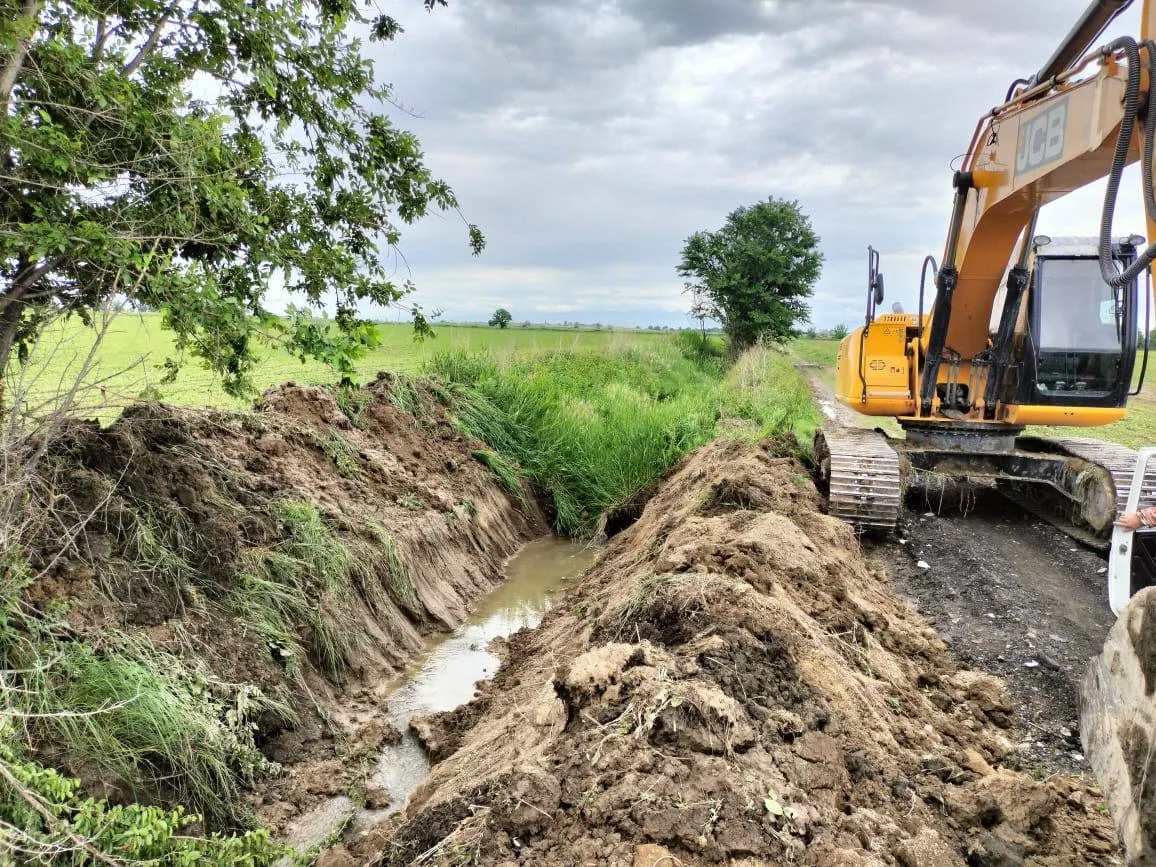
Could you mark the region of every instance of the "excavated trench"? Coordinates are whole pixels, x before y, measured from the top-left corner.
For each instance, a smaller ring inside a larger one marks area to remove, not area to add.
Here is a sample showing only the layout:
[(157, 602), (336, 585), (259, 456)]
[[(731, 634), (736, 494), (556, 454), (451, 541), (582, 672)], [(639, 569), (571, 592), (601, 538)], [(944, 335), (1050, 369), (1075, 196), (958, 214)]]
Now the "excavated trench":
[(423, 716), (451, 711), (473, 699), (477, 684), (493, 677), (500, 661), (491, 647), (522, 629), (536, 627), (567, 583), (580, 576), (596, 558), (597, 548), (548, 535), (527, 544), (510, 559), (504, 570), (504, 580), (478, 603), (474, 611), (461, 626), (430, 641), (397, 678), (379, 687), (390, 727), (401, 737), (381, 750), (365, 787), (376, 795), (360, 807), (345, 794), (322, 802), (294, 822), (287, 840), (297, 851), (308, 851), (343, 829), (346, 839), (355, 839), (386, 817), (404, 807), (408, 797), (430, 772), (430, 757), (418, 734)]
[[(433, 767), (398, 809), (323, 854), (324, 864), (606, 864), (632, 867), (665, 864), (1047, 865), (1112, 864), (1115, 836), (1086, 777), (1063, 772), (1041, 778), (1002, 682), (975, 666), (965, 666), (907, 601), (935, 597), (935, 584), (891, 576), (883, 567), (888, 556), (935, 560), (944, 586), (982, 583), (977, 567), (948, 576), (948, 549), (964, 549), (975, 528), (946, 515), (922, 520), (936, 529), (919, 538), (945, 539), (943, 552), (896, 542), (865, 547), (846, 525), (823, 514), (806, 469), (775, 446), (718, 442), (695, 453), (675, 469), (633, 525), (612, 539), (604, 553), (541, 619), (497, 645), (498, 671), (465, 706), (409, 720), (429, 751)], [(995, 615), (1007, 617), (1003, 642), (1045, 627), (1031, 607), (1013, 620), (1015, 596), (1004, 596)], [(1038, 569), (1022, 558), (1025, 585)], [(990, 569), (1012, 568), (1004, 552)]]
[[(970, 513), (915, 503), (898, 539), (860, 543), (846, 526), (822, 514), (806, 471), (782, 444), (716, 443), (683, 460), (652, 498), (615, 516), (608, 551), (587, 571), (594, 553), (541, 536), (545, 522), (508, 499), (431, 400), (420, 423), (393, 408), (383, 379), (356, 426), (322, 390), (288, 387), (266, 396), (266, 411), (250, 420), (164, 410), (82, 437), (82, 471), (132, 490), (135, 502), (215, 531), (193, 555), (208, 594), (211, 576), (268, 549), (295, 550), (277, 507), (305, 500), (366, 570), (349, 570), (355, 593), (322, 602), (333, 625), (356, 632), (356, 649), (343, 676), (328, 679), (310, 666), (294, 681), (252, 631), (212, 612), (189, 624), (222, 679), (291, 690), (296, 706), (328, 715), (262, 734), (262, 747), (285, 771), (252, 796), (257, 817), (304, 851), (345, 830), (344, 863), (465, 863), (657, 863), (669, 849), (683, 863), (830, 863), (930, 863), (928, 852), (994, 865), (1001, 851), (1053, 859), (1074, 850), (1108, 857), (1114, 840), (1086, 782), (1064, 774), (1042, 787), (1014, 768), (1080, 770), (1073, 686), (1110, 625), (1098, 557), (1001, 501), (977, 503)], [(179, 648), (164, 601), (138, 595), (115, 616), (148, 627), (157, 646)], [(100, 632), (112, 616), (94, 602), (76, 609), (76, 628)], [(220, 501), (268, 518), (243, 524), (216, 519)], [(69, 564), (67, 586), (93, 583), (84, 563)], [(405, 565), (406, 586), (382, 553), (391, 549)], [(947, 647), (898, 594), (933, 620)], [(128, 473), (107, 455), (138, 454)], [(1007, 676), (1013, 701), (986, 672)], [(355, 815), (360, 781), (370, 809)]]

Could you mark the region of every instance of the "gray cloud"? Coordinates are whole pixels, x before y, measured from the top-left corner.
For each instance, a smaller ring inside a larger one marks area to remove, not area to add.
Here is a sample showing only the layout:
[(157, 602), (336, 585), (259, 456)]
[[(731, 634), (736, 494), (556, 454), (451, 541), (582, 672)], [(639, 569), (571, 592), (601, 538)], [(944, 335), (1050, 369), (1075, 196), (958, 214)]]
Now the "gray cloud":
[[(882, 249), (891, 293), (913, 304), (922, 254), (940, 253), (950, 205), (951, 160), (965, 148), (977, 117), (1001, 99), (1009, 81), (1041, 64), (1085, 5), (1085, 0), (1009, 4), (988, 0), (962, 6), (950, 0), (813, 0), (450, 0), (450, 7), (426, 16), (414, 0), (392, 10), (408, 31), (377, 58), (379, 74), (419, 116), (398, 118), (421, 137), (433, 168), (455, 186), (467, 216), (485, 230), (490, 246), (479, 260), (469, 257), (460, 220), (432, 218), (409, 230), (402, 244), (422, 301), (455, 316), (477, 316), (501, 302), (514, 310), (623, 311), (623, 317), (646, 322), (647, 311), (676, 313), (686, 305), (674, 270), (682, 242), (693, 230), (718, 227), (732, 208), (772, 195), (799, 199), (822, 238), (827, 264), (816, 294), (813, 319), (822, 326), (859, 317), (866, 244)], [(1095, 220), (1085, 206), (1055, 209), (1064, 234), (1093, 233)]]

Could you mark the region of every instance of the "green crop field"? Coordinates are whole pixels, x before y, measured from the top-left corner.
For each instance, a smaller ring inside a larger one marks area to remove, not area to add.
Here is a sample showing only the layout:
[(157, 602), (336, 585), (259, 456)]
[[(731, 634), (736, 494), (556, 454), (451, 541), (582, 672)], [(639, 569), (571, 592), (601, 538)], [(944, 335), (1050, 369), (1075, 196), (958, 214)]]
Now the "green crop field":
[[(1051, 427), (1031, 427), (1028, 432), (1042, 435), (1059, 436), (1079, 436), (1115, 442), (1135, 448), (1156, 444), (1156, 352), (1154, 352), (1149, 368), (1144, 388), (1140, 395), (1130, 399), (1128, 416), (1123, 420), (1111, 425), (1095, 428)], [(834, 387), (834, 366), (839, 342), (834, 340), (798, 339), (791, 343), (789, 349), (796, 362), (805, 365), (817, 365), (821, 368), (818, 372), (819, 380), (830, 388)], [(1138, 382), (1140, 365), (1138, 359), (1136, 376)]]
[[(436, 338), (415, 344), (410, 324), (380, 324), (381, 345), (356, 363), (361, 380), (370, 380), (381, 370), (416, 374), (430, 357), (449, 351), (485, 352), (499, 360), (561, 350), (592, 349), (610, 351), (632, 347), (645, 347), (669, 341), (669, 335), (639, 330), (604, 330), (515, 326), (505, 329), (466, 325), (435, 325)], [(162, 362), (175, 355), (171, 333), (162, 328), (159, 314), (122, 314), (113, 321), (96, 353), (98, 368), (89, 379), (102, 381), (106, 401), (119, 404), (149, 392), (167, 401), (180, 404), (243, 408), (249, 403), (225, 394), (216, 375), (200, 366), (196, 358), (188, 358), (174, 383), (162, 384)], [(69, 372), (77, 370), (93, 345), (94, 332), (74, 319), (46, 334), (30, 362), (27, 375), (36, 379), (29, 390), (34, 394), (51, 394), (61, 383), (70, 381)], [(334, 372), (319, 362), (302, 363), (274, 346), (261, 350), (259, 363), (251, 378), (259, 390), (291, 380), (309, 385), (333, 382)]]

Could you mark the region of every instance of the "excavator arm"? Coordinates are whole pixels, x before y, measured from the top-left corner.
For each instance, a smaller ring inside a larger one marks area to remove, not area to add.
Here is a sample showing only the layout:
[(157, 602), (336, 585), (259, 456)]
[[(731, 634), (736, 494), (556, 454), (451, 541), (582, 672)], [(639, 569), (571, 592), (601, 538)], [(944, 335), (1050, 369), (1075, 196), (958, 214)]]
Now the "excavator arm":
[[(1063, 399), (1051, 394), (1044, 400), (1022, 381), (1033, 363), (1014, 365), (1016, 351), (1029, 336), (1024, 307), (1037, 251), (1033, 245), (1035, 221), (1041, 207), (1091, 182), (1108, 177), (1109, 188), (1099, 240), (1101, 268), (1114, 279), (1122, 261), (1127, 275), (1115, 283), (1123, 314), (1134, 321), (1138, 307), (1136, 277), (1156, 254), (1156, 250), (1113, 250), (1112, 223), (1121, 172), (1128, 163), (1143, 162), (1149, 237), (1156, 239), (1156, 210), (1151, 181), (1151, 140), (1156, 129), (1156, 112), (1146, 112), (1156, 53), (1147, 35), (1156, 25), (1156, 9), (1151, 0), (1143, 2), (1141, 39), (1123, 38), (1096, 50), (1087, 50), (1105, 27), (1131, 5), (1131, 0), (1099, 0), (1088, 9), (1055, 53), (1033, 77), (1014, 82), (1006, 100), (979, 120), (960, 169), (953, 176), (954, 200), (944, 252), (936, 271), (930, 315), (923, 316), (922, 286), (919, 317), (884, 317), (876, 329), (871, 304), (865, 327), (849, 336), (842, 350), (838, 398), (862, 414), (895, 416), (913, 423), (962, 422), (1019, 428), (1029, 424), (1096, 426), (1123, 419), (1136, 346), (1125, 342), (1118, 348), (1122, 363), (1111, 400)], [(899, 337), (904, 364), (878, 364), (880, 353), (895, 355), (894, 346), (867, 346), (882, 330)], [(997, 318), (992, 313), (1001, 294), (1004, 300)]]
[[(1137, 117), (1151, 52), (1148, 47), (1118, 42), (1033, 86), (1030, 82), (982, 120), (962, 169), (954, 175), (955, 198), (948, 238), (936, 280), (936, 294), (929, 327), (920, 342), (925, 362), (920, 372), (916, 416), (932, 416), (941, 400), (936, 388), (947, 379), (942, 370), (945, 353), (960, 361), (960, 376), (971, 380), (974, 366), (985, 362), (981, 393), (969, 395), (968, 415), (1006, 423), (1064, 423), (1055, 410), (1008, 403), (1000, 407), (994, 399), (1006, 366), (1028, 274), (1027, 269), (1036, 214), (1041, 207), (1101, 177), (1117, 178), (1124, 166), (1142, 158), (1144, 134)], [(995, 346), (991, 346), (990, 327), (994, 303), (1006, 273), (1008, 277), (1004, 308)], [(1098, 414), (1101, 423), (1123, 417), (1123, 407), (1116, 412)], [(1093, 75), (1076, 80), (1092, 64), (1096, 65)], [(1020, 255), (1009, 269), (1019, 239)], [(989, 347), (995, 351), (992, 359), (983, 358)]]

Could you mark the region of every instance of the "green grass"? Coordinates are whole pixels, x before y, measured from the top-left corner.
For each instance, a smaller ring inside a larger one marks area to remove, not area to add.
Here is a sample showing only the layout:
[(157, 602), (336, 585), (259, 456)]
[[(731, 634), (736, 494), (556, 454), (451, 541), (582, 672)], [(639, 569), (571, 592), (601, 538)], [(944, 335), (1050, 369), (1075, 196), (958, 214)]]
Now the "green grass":
[(358, 450), (336, 430), (330, 430), (325, 436), (319, 437), (318, 444), (327, 457), (332, 461), (340, 477), (347, 479), (353, 479), (360, 476), (360, 466), (358, 460)]
[(0, 664), (8, 672), (0, 697), (0, 746), (7, 750), (18, 737), (11, 724), (21, 725), (23, 746), (36, 744), (58, 761), (105, 776), (129, 788), (129, 793), (140, 800), (183, 803), (206, 815), (214, 825), (245, 825), (250, 820), (240, 796), (242, 789), (274, 770), (254, 745), (252, 721), (266, 713), (292, 724), (297, 718), (290, 706), (251, 687), (221, 683), (207, 670), (156, 647), (148, 638), (107, 628), (96, 643), (77, 642), (66, 626), (23, 605), (23, 569), (9, 558), (0, 565)]
[[(435, 326), (436, 338), (415, 344), (411, 325), (404, 324), (380, 324), (381, 345), (356, 363), (357, 374), (367, 381), (383, 370), (414, 374), (433, 356), (450, 350), (493, 354), (500, 358), (561, 351), (612, 351), (625, 346), (649, 346), (670, 341), (669, 335), (635, 330), (599, 330), (513, 326), (507, 329), (457, 325)], [(99, 369), (92, 379), (105, 379), (106, 399), (119, 402), (146, 394), (174, 403), (244, 409), (249, 403), (225, 395), (216, 376), (190, 357), (173, 383), (162, 385), (160, 365), (175, 353), (171, 333), (162, 328), (160, 315), (123, 313), (112, 324), (99, 351)], [(45, 395), (58, 386), (70, 369), (75, 369), (92, 344), (93, 332), (74, 319), (46, 333), (30, 365), (39, 375), (34, 392)], [(327, 384), (336, 379), (331, 369), (318, 362), (302, 363), (273, 346), (259, 350), (259, 361), (252, 378), (258, 390), (290, 380), (305, 384)]]
[[(371, 585), (372, 575), (353, 575), (354, 570), (367, 569), (326, 523), (315, 505), (308, 502), (284, 500), (275, 505), (277, 517), (287, 538), (272, 548), (246, 552), (231, 603), (238, 616), (258, 634), (290, 670), (294, 670), (303, 650), (307, 649), (314, 662), (329, 675), (337, 678), (344, 670), (355, 647), (356, 636), (347, 628), (352, 586)], [(306, 648), (302, 647), (302, 636), (308, 636)]]
[(830, 339), (799, 338), (791, 342), (788, 346), (789, 352), (803, 362), (821, 365), (826, 367), (834, 368), (839, 345), (841, 341)]
[(487, 449), (476, 449), (471, 452), (472, 456), (495, 474), (503, 488), (517, 504), (523, 508), (527, 507), (527, 501), (524, 486), (518, 473), (518, 468), (497, 452)]
[(795, 436), (804, 451), (809, 449), (814, 432), (823, 422), (807, 381), (796, 370), (788, 353), (770, 350), (748, 352), (729, 370), (724, 385), (727, 414), (756, 422), (759, 436), (771, 436), (789, 432)]
[(546, 498), (556, 531), (579, 537), (591, 533), (603, 513), (628, 501), (663, 475), (680, 457), (719, 434), (721, 421), (739, 421), (724, 428), (753, 438), (792, 432), (807, 441), (819, 419), (806, 385), (784, 354), (768, 350), (753, 350), (729, 373), (715, 358), (687, 358), (671, 340), (646, 349), (626, 349), (615, 352), (558, 352), (526, 360), (500, 361), (486, 355), (451, 353), (433, 357), (427, 371), (445, 386), (451, 397), (451, 409), (460, 427), (489, 446), (505, 463), (485, 459), (507, 486), (514, 470)]
[[(1084, 428), (1049, 426), (1035, 426), (1027, 428), (1027, 433), (1035, 435), (1091, 438), (1117, 443), (1134, 448), (1156, 445), (1156, 384), (1150, 381), (1140, 395), (1129, 399), (1127, 416), (1121, 421), (1105, 426)], [(1149, 371), (1150, 378), (1154, 371)]]
[(415, 614), (420, 612), (421, 607), (397, 542), (394, 536), (375, 520), (371, 518), (367, 520), (367, 528), (377, 544), (377, 555), (383, 559), (386, 571), (386, 585), (390, 596), (396, 604), (403, 609)]
[(56, 743), (66, 745), (71, 760), (102, 769), (141, 790), (133, 794), (147, 798), (162, 792), (177, 803), (195, 805), (217, 818), (237, 818), (241, 787), (266, 774), (268, 765), (245, 732), (237, 729), (274, 706), (282, 717), (293, 718), (290, 708), (271, 701), (254, 702), (244, 721), (230, 727), (227, 714), (212, 696), (208, 679), (196, 677), (172, 656), (158, 651), (145, 639), (109, 634), (101, 651), (82, 644), (71, 645), (46, 677), (46, 689), (36, 697), (46, 713), (67, 712), (44, 720), (43, 727)]

